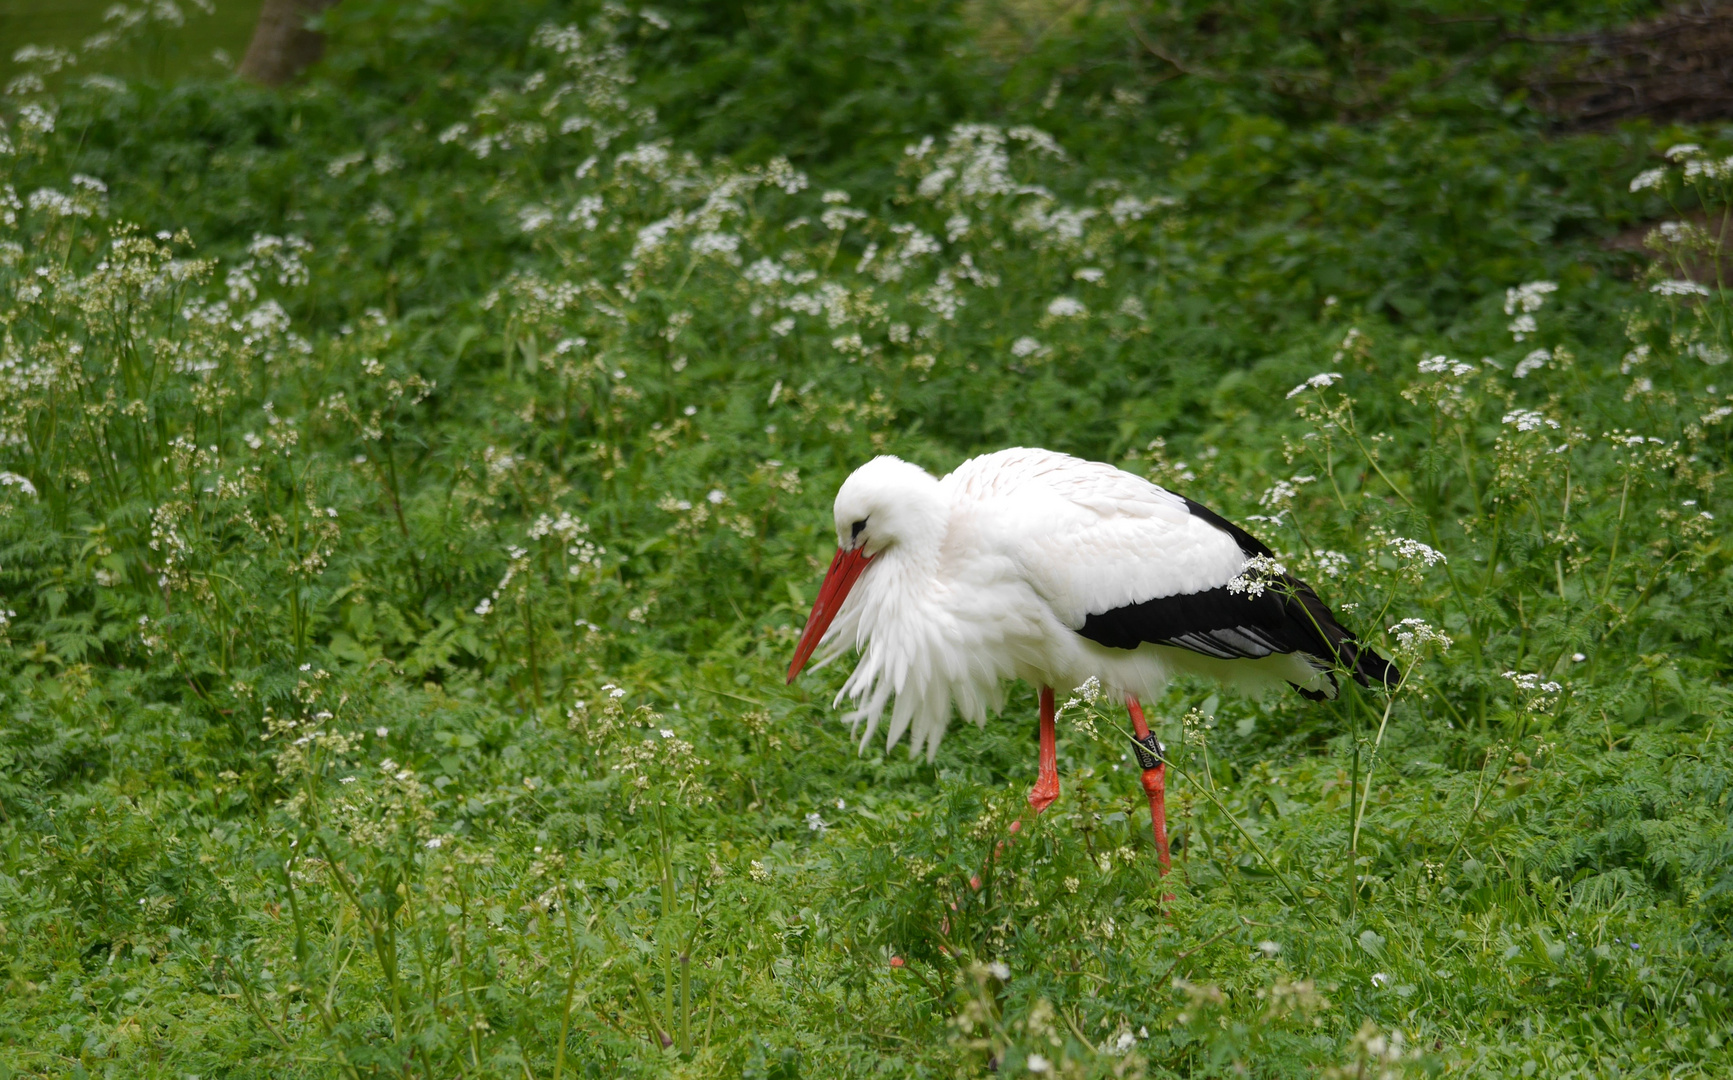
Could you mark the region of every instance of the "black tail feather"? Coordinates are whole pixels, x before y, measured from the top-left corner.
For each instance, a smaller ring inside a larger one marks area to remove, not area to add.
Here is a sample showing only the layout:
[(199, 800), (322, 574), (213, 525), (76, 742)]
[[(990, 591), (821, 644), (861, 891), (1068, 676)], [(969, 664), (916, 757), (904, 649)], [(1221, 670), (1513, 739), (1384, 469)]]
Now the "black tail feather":
[(1339, 621), (1310, 585), (1291, 575), (1284, 575), (1284, 583), (1292, 592), (1291, 606), (1295, 601), (1302, 610), (1291, 613), (1305, 627), (1321, 650), (1312, 654), (1328, 664), (1346, 669), (1360, 685), (1369, 687), (1375, 684), (1387, 688), (1392, 688), (1401, 682), (1401, 674), (1393, 664), (1373, 650), (1360, 643)]
[[(1136, 649), (1144, 642), (1181, 648), (1220, 659), (1256, 659), (1276, 653), (1302, 653), (1330, 672), (1345, 670), (1362, 686), (1395, 687), (1401, 675), (1390, 662), (1362, 644), (1339, 621), (1310, 585), (1285, 573), (1262, 589), (1234, 591), (1225, 585), (1195, 593), (1160, 597), (1086, 615), (1079, 634), (1111, 648)], [(1272, 550), (1245, 530), (1191, 499), (1184, 500), (1191, 513), (1232, 537), (1248, 560), (1255, 556), (1273, 557)], [(1335, 695), (1296, 687), (1303, 695), (1318, 701)]]

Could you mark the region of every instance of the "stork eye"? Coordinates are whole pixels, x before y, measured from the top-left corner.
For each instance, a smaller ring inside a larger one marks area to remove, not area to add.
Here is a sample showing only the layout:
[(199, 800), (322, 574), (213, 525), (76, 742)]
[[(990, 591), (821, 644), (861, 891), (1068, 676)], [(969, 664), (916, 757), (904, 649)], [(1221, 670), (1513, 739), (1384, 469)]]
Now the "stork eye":
[(857, 539), (867, 524), (867, 520), (863, 518), (852, 523), (851, 541)]

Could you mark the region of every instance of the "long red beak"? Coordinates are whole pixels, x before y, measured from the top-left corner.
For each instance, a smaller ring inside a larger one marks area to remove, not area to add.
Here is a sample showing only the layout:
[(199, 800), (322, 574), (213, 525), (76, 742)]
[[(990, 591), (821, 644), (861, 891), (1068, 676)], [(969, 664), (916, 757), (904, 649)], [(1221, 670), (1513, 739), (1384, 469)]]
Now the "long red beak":
[(859, 548), (848, 550), (839, 548), (828, 570), (796, 648), (788, 673), (788, 682), (792, 683), (823, 637), (852, 588), (872, 557)]

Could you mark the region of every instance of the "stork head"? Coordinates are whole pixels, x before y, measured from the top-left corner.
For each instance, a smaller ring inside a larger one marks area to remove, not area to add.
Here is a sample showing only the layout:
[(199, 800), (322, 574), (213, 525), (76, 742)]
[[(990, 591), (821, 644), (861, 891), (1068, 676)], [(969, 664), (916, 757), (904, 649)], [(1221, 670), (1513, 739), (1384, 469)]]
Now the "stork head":
[(889, 455), (877, 457), (854, 471), (839, 489), (833, 508), (838, 547), (799, 641), (787, 677), (791, 683), (816, 648), (869, 562), (888, 552), (916, 547), (942, 536), (945, 523), (945, 507), (938, 480), (920, 467)]
[(839, 550), (863, 552), (869, 560), (889, 548), (915, 543), (943, 525), (943, 502), (939, 495), (939, 482), (922, 468), (891, 455), (877, 457), (855, 470), (840, 487), (834, 505), (834, 518)]

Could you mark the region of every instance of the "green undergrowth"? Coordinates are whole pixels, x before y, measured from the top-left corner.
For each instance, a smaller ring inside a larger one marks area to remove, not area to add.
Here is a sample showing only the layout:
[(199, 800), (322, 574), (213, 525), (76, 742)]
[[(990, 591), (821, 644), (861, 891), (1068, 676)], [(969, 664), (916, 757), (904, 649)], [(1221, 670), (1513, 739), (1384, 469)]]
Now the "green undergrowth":
[[(349, 0), (328, 14), (329, 59), (292, 89), (104, 78), (91, 57), (33, 53), (0, 109), (0, 1076), (1313, 1076), (1725, 1076), (1732, 1065), (1733, 894), (1725, 477), (1733, 394), (1722, 244), (1733, 138), (1726, 130), (1561, 133), (1523, 104), (1521, 42), (1643, 13), (1496, 4), (1498, 38), (1463, 4), (1343, 9), (1369, 40), (1287, 33), (1315, 16), (1272, 1), (1239, 24), (1192, 4), (1129, 26), (1126, 10), (926, 5), (378, 5)], [(1395, 692), (1246, 699), (1187, 682), (1146, 706), (1169, 748), (1173, 873), (1160, 875), (1122, 715), (1088, 688), (1061, 688), (1061, 801), (1034, 817), (1034, 688), (981, 729), (958, 724), (932, 763), (854, 740), (829, 706), (842, 670), (783, 675), (832, 545), (829, 499), (844, 475), (877, 452), (945, 471), (971, 454), (1024, 443), (1119, 463), (1241, 520), (1405, 674)], [(1648, 234), (1640, 257), (1607, 238)]]

